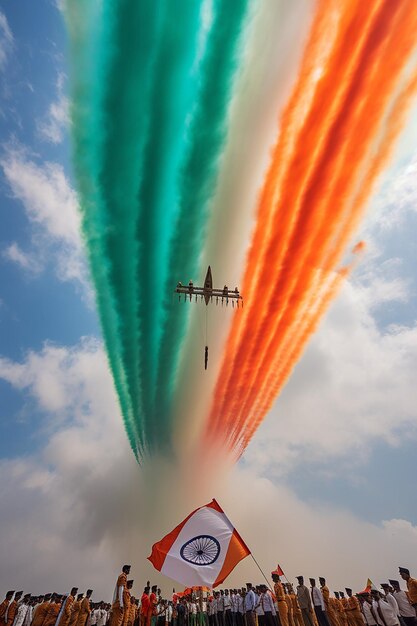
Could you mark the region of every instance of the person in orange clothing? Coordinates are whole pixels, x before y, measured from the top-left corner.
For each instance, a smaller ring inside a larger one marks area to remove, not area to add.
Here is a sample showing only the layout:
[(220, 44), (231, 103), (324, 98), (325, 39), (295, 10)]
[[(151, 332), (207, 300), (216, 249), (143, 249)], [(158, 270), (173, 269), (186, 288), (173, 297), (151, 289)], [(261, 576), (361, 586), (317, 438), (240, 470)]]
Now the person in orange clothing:
[(126, 588), (127, 582), (127, 576), (129, 575), (131, 567), (130, 565), (123, 565), (122, 571), (117, 580), (114, 593), (111, 613), (110, 626), (120, 626), (122, 625), (124, 609), (123, 596), (124, 589)]
[(304, 626), (304, 622), (303, 622), (301, 609), (299, 605), (297, 597), (294, 591), (293, 585), (291, 583), (287, 583), (287, 588), (289, 596), (291, 600), (292, 606), (292, 611), (294, 626)]
[(0, 626), (6, 626), (6, 621), (5, 617), (9, 606), (15, 592), (14, 589), (13, 591), (9, 591), (7, 592), (4, 600), (3, 601), (0, 605)]
[(32, 621), (30, 626), (42, 626), (49, 608), (52, 595), (49, 593), (44, 596), (43, 602), (38, 605), (35, 609)]
[(156, 621), (157, 609), (158, 600), (157, 595), (157, 585), (153, 585), (151, 589), (151, 593), (149, 597), (149, 605), (146, 623), (146, 626), (153, 626)]
[(61, 607), (62, 601), (65, 601), (66, 597), (63, 597), (57, 594), (53, 594), (47, 611), (42, 626), (54, 626), (60, 611)]
[(127, 624), (127, 626), (133, 626), (137, 617), (137, 609), (136, 598), (132, 595), (130, 599), (130, 611), (129, 618)]
[(288, 615), (288, 607), (286, 602), (285, 597), (283, 586), (280, 580), (280, 576), (278, 575), (277, 570), (271, 573), (272, 580), (274, 583), (274, 593), (277, 603), (280, 621), (282, 626), (289, 626)]
[(132, 589), (134, 580), (128, 580), (125, 587), (123, 591), (123, 601), (124, 611), (122, 621), (122, 625), (125, 626), (129, 623), (131, 612), (131, 594), (130, 590)]
[(411, 577), (409, 569), (403, 567), (399, 567), (399, 572), (402, 579), (406, 581), (408, 592), (409, 601), (411, 605), (415, 608), (417, 613), (417, 579)]
[(335, 592), (335, 597), (337, 598), (338, 604), (339, 613), (338, 613), (341, 626), (348, 626), (348, 622), (347, 615), (345, 609), (346, 600), (344, 597), (344, 593), (342, 592)]
[(330, 600), (330, 593), (329, 589), (326, 584), (326, 581), (324, 577), (319, 577), (320, 588), (321, 590), (325, 606), (328, 619), (330, 622), (331, 626), (339, 626), (337, 618), (334, 609)]
[(144, 589), (141, 599), (140, 620), (140, 626), (145, 626), (146, 624), (149, 607), (150, 602), (149, 598), (150, 588), (151, 587), (147, 586)]
[(80, 604), (80, 608), (77, 619), (76, 626), (85, 626), (90, 615), (91, 611), (91, 597), (94, 590), (88, 589), (86, 593), (86, 596), (82, 599)]
[(78, 594), (76, 599), (73, 604), (69, 626), (76, 626), (80, 613), (82, 600), (84, 595), (85, 594), (82, 593)]
[(16, 592), (13, 600), (9, 604), (6, 611), (5, 616), (5, 621), (7, 626), (12, 626), (13, 623), (16, 616), (17, 611), (18, 607), (18, 603), (23, 594), (23, 591)]
[(293, 610), (291, 598), (289, 594), (288, 589), (286, 584), (283, 584), (284, 594), (285, 600), (287, 604), (288, 612), (288, 618), (289, 626), (295, 626), (294, 620), (293, 617)]
[(78, 588), (73, 587), (70, 593), (62, 604), (56, 623), (56, 626), (68, 626), (71, 618), (72, 607), (75, 601), (75, 598), (77, 594)]
[(347, 599), (346, 612), (348, 620), (349, 626), (363, 626), (363, 619), (358, 599), (352, 595), (352, 589), (348, 588), (344, 588), (348, 597)]
[(329, 597), (329, 606), (330, 606), (335, 619), (335, 626), (342, 626), (339, 617), (339, 601), (334, 597)]

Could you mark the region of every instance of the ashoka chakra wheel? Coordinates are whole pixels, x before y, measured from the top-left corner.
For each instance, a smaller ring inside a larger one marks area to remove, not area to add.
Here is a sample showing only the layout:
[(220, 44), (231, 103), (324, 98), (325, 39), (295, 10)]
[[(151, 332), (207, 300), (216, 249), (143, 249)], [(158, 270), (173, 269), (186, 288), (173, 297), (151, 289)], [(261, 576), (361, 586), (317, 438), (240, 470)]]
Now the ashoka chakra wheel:
[(181, 558), (187, 562), (199, 566), (205, 566), (210, 565), (216, 561), (220, 553), (220, 545), (217, 539), (211, 536), (205, 535), (202, 535), (195, 537), (187, 542), (181, 547), (180, 554)]

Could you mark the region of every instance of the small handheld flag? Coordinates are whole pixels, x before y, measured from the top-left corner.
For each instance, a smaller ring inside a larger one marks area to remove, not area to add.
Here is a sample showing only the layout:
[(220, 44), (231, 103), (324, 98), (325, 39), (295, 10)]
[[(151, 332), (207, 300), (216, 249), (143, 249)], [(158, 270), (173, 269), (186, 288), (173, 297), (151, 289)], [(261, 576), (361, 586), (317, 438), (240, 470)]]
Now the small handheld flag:
[(152, 547), (152, 553), (148, 558), (157, 570), (169, 577), (187, 586), (206, 586), (212, 588), (222, 583), (238, 563), (251, 553), (242, 539), (215, 499), (209, 503), (195, 510), (172, 531)]
[(369, 593), (373, 590), (377, 590), (377, 588), (371, 580), (369, 577), (367, 580), (367, 583), (365, 589), (361, 592), (359, 593)]

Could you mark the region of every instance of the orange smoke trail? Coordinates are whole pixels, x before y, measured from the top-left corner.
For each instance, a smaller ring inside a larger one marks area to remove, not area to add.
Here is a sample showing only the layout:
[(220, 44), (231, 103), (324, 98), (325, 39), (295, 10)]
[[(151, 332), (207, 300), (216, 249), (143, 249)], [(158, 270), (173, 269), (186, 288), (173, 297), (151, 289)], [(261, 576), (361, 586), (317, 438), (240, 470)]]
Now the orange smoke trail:
[[(317, 268), (326, 266), (325, 276), (333, 269), (361, 215), (375, 179), (387, 159), (403, 118), (416, 89), (415, 76), (411, 77), (406, 87), (394, 103), (385, 123), (383, 151), (369, 160), (369, 152), (386, 113), (395, 88), (414, 45), (414, 35), (417, 22), (417, 6), (409, 0), (394, 4), (383, 0), (374, 3), (352, 2), (340, 9), (337, 36), (325, 62), (323, 76), (316, 88), (304, 125), (290, 128), (297, 136), (292, 141), (286, 136), (282, 144), (278, 141), (259, 204), (257, 225), (248, 259), (244, 284), (252, 298), (242, 317), (233, 326), (226, 349), (208, 425), (215, 438), (223, 432), (240, 451), (247, 443), (293, 368), (310, 336), (340, 285), (341, 276), (327, 289), (322, 290), (315, 312), (300, 322), (300, 315), (317, 296), (321, 286), (316, 284)], [(327, 2), (321, 2), (307, 51), (313, 48), (318, 56), (322, 50), (317, 39), (325, 32)], [(309, 56), (306, 71), (302, 71), (294, 93), (299, 93), (311, 86), (313, 62)], [(363, 189), (355, 195), (355, 188), (361, 170), (365, 170)], [(291, 119), (291, 112), (296, 106), (292, 98), (282, 120)], [(254, 302), (254, 294), (264, 301), (263, 308)], [(262, 275), (262, 284), (256, 284), (253, 276)]]
[[(319, 307), (310, 316), (308, 310), (300, 311), (302, 321), (298, 327), (292, 329), (283, 343), (277, 361), (282, 361), (282, 354), (285, 354), (284, 363), (275, 362), (268, 377), (264, 379), (262, 386), (258, 391), (259, 400), (254, 406), (253, 417), (248, 428), (241, 432), (241, 439), (237, 445), (237, 449), (242, 453), (260, 424), (264, 416), (271, 408), (280, 390), (287, 380), (300, 357), (308, 340), (315, 331), (322, 317), (331, 302), (341, 288), (344, 279), (352, 270), (353, 265), (341, 271), (329, 288), (325, 287), (322, 294), (307, 295), (306, 304), (312, 301), (320, 301)], [(333, 267), (340, 258), (347, 242), (356, 228), (359, 220), (362, 216), (366, 202), (372, 192), (372, 188), (383, 166), (387, 163), (394, 147), (394, 143), (404, 124), (409, 105), (417, 90), (417, 75), (413, 74), (404, 85), (396, 99), (396, 103), (388, 117), (383, 135), (378, 142), (383, 149), (375, 150), (375, 154), (369, 164), (369, 170), (365, 180), (367, 184), (363, 186), (355, 199), (355, 205), (340, 231), (340, 236), (325, 264), (327, 268)], [(361, 254), (366, 247), (364, 242), (360, 240), (353, 249), (352, 254)], [(288, 347), (295, 341), (291, 351)]]
[[(314, 207), (299, 230), (288, 253), (295, 265), (289, 268), (277, 295), (270, 302), (270, 306), (283, 311), (277, 331), (276, 319), (266, 318), (254, 340), (257, 346), (256, 357), (261, 363), (254, 384), (251, 388), (248, 383), (256, 363), (254, 359), (250, 362), (242, 386), (242, 390), (251, 389), (246, 398), (239, 393), (240, 413), (246, 412), (246, 404), (251, 404), (268, 369), (275, 350), (279, 349), (285, 334), (299, 315), (299, 303), (308, 294), (315, 267), (320, 267), (340, 218), (340, 211), (334, 211), (328, 216), (329, 196), (343, 207), (343, 199), (351, 194), (356, 184), (356, 174), (364, 165), (364, 149), (374, 137), (392, 90), (392, 84), (397, 80), (398, 72), (390, 73), (390, 62), (396, 70), (397, 60), (391, 56), (390, 37), (384, 37), (379, 26), (387, 19), (386, 8), (378, 17), (366, 51), (367, 66), (363, 63), (369, 77), (378, 79), (377, 69), (381, 63), (391, 80), (387, 81), (382, 96), (379, 82), (365, 83), (367, 96), (363, 98), (360, 81), (361, 75), (352, 78), (352, 88), (349, 94), (349, 105), (343, 108), (343, 115), (336, 123), (329, 137), (327, 153), (316, 169), (318, 174), (311, 183), (305, 201)], [(408, 50), (411, 32), (406, 35), (402, 29), (402, 45)], [(259, 337), (271, 337), (260, 355)], [(343, 130), (349, 128), (353, 137), (361, 137), (361, 141), (352, 141)], [(327, 194), (322, 193), (323, 180), (331, 181), (327, 185)], [(356, 168), (345, 168), (346, 161), (354, 163)], [(232, 410), (235, 420), (237, 411), (236, 405)], [(321, 221), (327, 216), (325, 224)], [(340, 253), (344, 250), (339, 246)]]
[[(308, 105), (308, 101), (314, 88), (313, 75), (316, 69), (317, 60), (320, 56), (324, 41), (332, 36), (331, 27), (333, 23), (330, 13), (322, 2), (317, 12), (314, 29), (306, 46), (305, 59), (300, 72), (300, 79), (295, 86), (290, 105), (283, 113), (282, 124), (283, 131), (273, 153), (271, 164), (261, 196), (258, 208), (257, 221), (265, 223), (266, 228), (272, 228), (276, 217), (270, 207), (275, 206), (277, 182), (283, 171), (280, 167), (280, 161), (289, 159), (294, 149), (294, 138), (303, 122), (303, 111)], [(245, 273), (243, 288), (245, 295), (245, 301), (249, 302), (254, 296), (258, 282), (257, 261), (260, 251), (264, 245), (263, 232), (256, 228), (254, 233), (248, 255), (248, 263), (254, 271)], [(251, 309), (245, 306), (240, 316), (236, 316), (228, 340), (228, 344), (231, 354), (235, 354), (237, 346), (241, 343), (241, 335), (246, 324), (246, 319)], [(224, 362), (223, 369), (228, 370), (227, 375), (219, 380), (217, 392), (221, 398), (225, 395), (225, 390), (235, 364)]]
[[(301, 212), (301, 217), (295, 225), (296, 229), (288, 253), (285, 244), (279, 246), (279, 232), (271, 239), (267, 253), (266, 267), (278, 267), (283, 251), (292, 262), (285, 273), (281, 273), (281, 284), (269, 279), (266, 284), (275, 284), (275, 294), (269, 308), (278, 312), (278, 317), (272, 318), (265, 316), (257, 334), (253, 334), (256, 310), (253, 315), (247, 336), (242, 344), (242, 351), (247, 351), (247, 343), (251, 347), (244, 371), (240, 370), (241, 387), (235, 397), (239, 399), (239, 406), (234, 407), (233, 414), (235, 420), (237, 411), (246, 411), (242, 401), (254, 369), (263, 355), (259, 353), (260, 341), (273, 333), (273, 326), (279, 322), (286, 310), (301, 268), (309, 260), (308, 255), (316, 237), (322, 235), (320, 228), (326, 216), (326, 198), (333, 192), (332, 185), (340, 180), (340, 171), (344, 166), (346, 145), (351, 146), (349, 135), (338, 137), (345, 127), (352, 129), (361, 102), (359, 86), (361, 76), (371, 73), (376, 63), (375, 55), (382, 38), (377, 27), (386, 20), (389, 12), (392, 24), (396, 14), (385, 3), (379, 3), (379, 11), (371, 11), (360, 2), (353, 16), (349, 13), (345, 27), (341, 32), (341, 40), (330, 63), (326, 78), (323, 82), (322, 90), (318, 93), (306, 123), (306, 130), (300, 137), (296, 165), (290, 165), (282, 200), (283, 206), (293, 206), (299, 210), (291, 213), (297, 217)], [(307, 194), (301, 195), (307, 181), (300, 179), (299, 163), (305, 164), (300, 173), (311, 172), (308, 184)], [(301, 294), (305, 293), (308, 288), (308, 274), (303, 272)], [(347, 54), (351, 64), (344, 63), (345, 78), (338, 69)], [(368, 37), (361, 35), (358, 39), (351, 36), (358, 32), (362, 32), (365, 26)], [(313, 210), (301, 210), (307, 201)], [(320, 263), (317, 259), (310, 262), (312, 267)], [(234, 377), (231, 385), (236, 386), (239, 381)], [(334, 79), (334, 73), (338, 73), (338, 83)], [(263, 340), (264, 351), (269, 348)], [(322, 111), (325, 107), (326, 113), (323, 119)], [(321, 125), (315, 122), (322, 117)], [(260, 316), (265, 313), (260, 307)], [(288, 238), (292, 231), (287, 229)], [(325, 187), (322, 180), (328, 182)], [(338, 217), (336, 211), (332, 217)], [(320, 153), (317, 146), (322, 148)], [(326, 166), (329, 171), (326, 175)]]
[(266, 414), (271, 408), (280, 390), (287, 380), (300, 357), (307, 341), (315, 331), (319, 323), (331, 302), (339, 292), (342, 285), (347, 274), (347, 269), (337, 274), (331, 282), (320, 298), (320, 303), (316, 310), (314, 315), (310, 316), (308, 323), (298, 330), (298, 336), (297, 340), (293, 346), (284, 367), (280, 368), (278, 377), (272, 368), (263, 388), (267, 392), (259, 394), (260, 401), (255, 410), (253, 418), (248, 426), (242, 433), (242, 439), (239, 447), (244, 450)]
[[(279, 268), (284, 260), (298, 216), (297, 208), (310, 177), (315, 160), (323, 149), (323, 140), (344, 95), (349, 84), (328, 78), (323, 90), (326, 94), (330, 89), (332, 98), (327, 98), (326, 113), (321, 127), (315, 126), (314, 117), (320, 114), (323, 97), (317, 99), (316, 89), (318, 64), (325, 61), (329, 52), (327, 40), (332, 37), (334, 28), (340, 32), (331, 61), (336, 72), (348, 50), (345, 72), (349, 73), (359, 63), (361, 47), (367, 42), (364, 34), (353, 36), (371, 23), (382, 2), (375, 2), (373, 10), (365, 9), (362, 2), (351, 2), (344, 15), (335, 26), (335, 13), (339, 3), (321, 2), (305, 54), (305, 58), (297, 85), (281, 120), (282, 130), (274, 152), (271, 166), (259, 201), (257, 221), (262, 227), (256, 229), (249, 254), (243, 288), (246, 303), (258, 299), (266, 300), (274, 287), (274, 281), (261, 279), (257, 273), (263, 268), (259, 262), (261, 254), (274, 254), (273, 265), (268, 268), (269, 276), (272, 268)], [(249, 306), (233, 326), (228, 345), (232, 360), (224, 363), (225, 374), (218, 392), (220, 397), (229, 397), (228, 385), (235, 385), (232, 376), (243, 357), (247, 341), (251, 340), (247, 319), (251, 317), (251, 328), (255, 319), (264, 317), (264, 310), (260, 307)], [(308, 100), (313, 100), (314, 107), (310, 107), (309, 115), (304, 119)], [(270, 231), (276, 234), (270, 238), (264, 235)], [(241, 338), (242, 328), (246, 328), (246, 335)], [(283, 166), (286, 162), (291, 163), (291, 168)], [(309, 98), (302, 98), (305, 92), (309, 94)], [(292, 206), (294, 210), (288, 211), (287, 206)], [(219, 406), (218, 415), (224, 412)], [(252, 337), (252, 345), (257, 342)], [(289, 189), (290, 197), (285, 193)]]

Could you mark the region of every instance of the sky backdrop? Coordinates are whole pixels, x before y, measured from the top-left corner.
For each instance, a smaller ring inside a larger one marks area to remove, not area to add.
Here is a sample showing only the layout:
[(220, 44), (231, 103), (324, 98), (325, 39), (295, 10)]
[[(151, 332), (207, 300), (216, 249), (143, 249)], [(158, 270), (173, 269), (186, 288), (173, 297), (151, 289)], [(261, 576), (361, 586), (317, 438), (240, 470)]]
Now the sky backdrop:
[[(140, 471), (131, 453), (123, 427), (104, 351), (82, 243), (71, 164), (71, 148), (69, 134), (67, 37), (60, 5), (52, 0), (3, 0), (0, 6), (1, 171), (0, 194), (0, 458), (1, 473), (0, 548), (0, 589), (21, 588), (37, 593), (54, 589), (64, 592), (74, 584), (93, 587), (98, 594), (109, 600), (120, 563), (132, 560), (138, 590), (148, 578), (160, 581), (145, 560), (153, 544), (194, 507), (216, 497), (230, 516), (267, 573), (279, 562), (290, 579), (299, 574), (327, 577), (331, 588), (363, 588), (368, 576), (377, 583), (396, 576), (398, 565), (413, 567), (417, 550), (417, 500), (415, 493), (417, 426), (417, 305), (417, 108), (412, 111), (390, 166), (381, 179), (368, 207), (367, 217), (354, 241), (364, 238), (367, 248), (315, 335), (284, 390), (234, 471), (216, 474), (191, 489), (186, 476), (172, 476), (164, 460), (156, 459), (152, 467)], [(307, 30), (312, 11), (309, 0), (297, 0), (287, 18), (301, 34)], [(259, 576), (248, 559), (238, 567), (231, 580), (237, 584)]]

